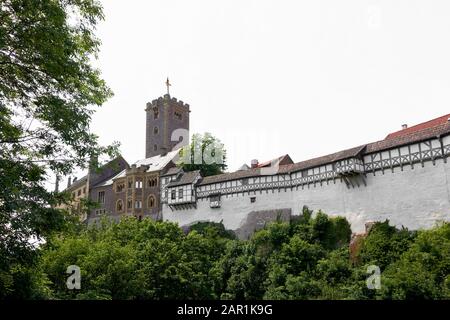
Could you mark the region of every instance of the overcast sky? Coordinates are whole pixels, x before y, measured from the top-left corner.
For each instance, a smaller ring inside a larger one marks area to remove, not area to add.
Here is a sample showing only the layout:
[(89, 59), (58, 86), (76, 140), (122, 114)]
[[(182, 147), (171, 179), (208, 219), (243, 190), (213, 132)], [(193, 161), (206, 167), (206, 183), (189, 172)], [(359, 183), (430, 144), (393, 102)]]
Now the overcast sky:
[(172, 84), (171, 95), (191, 105), (191, 133), (210, 132), (223, 141), (228, 152), (229, 171), (252, 159), (267, 160), (288, 153), (296, 162), (382, 139), (390, 132), (399, 130), (403, 122), (412, 125), (450, 112), (450, 1), (374, 1), (357, 0), (353, 1), (285, 1), (241, 0), (237, 1), (155, 0), (104, 0), (103, 4), (106, 20), (100, 24), (97, 34), (102, 42), (98, 64), (105, 79), (115, 94), (94, 116), (92, 130), (100, 136), (101, 143), (121, 142), (121, 152), (130, 163), (145, 157), (145, 104), (165, 93), (165, 80), (168, 75)]

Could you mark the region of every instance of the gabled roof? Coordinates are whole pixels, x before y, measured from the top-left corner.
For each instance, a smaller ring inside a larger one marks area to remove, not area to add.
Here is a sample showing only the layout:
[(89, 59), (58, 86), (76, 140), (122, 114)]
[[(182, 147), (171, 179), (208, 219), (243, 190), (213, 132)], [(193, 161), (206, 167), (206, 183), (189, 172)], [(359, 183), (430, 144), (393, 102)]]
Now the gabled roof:
[(77, 181), (72, 182), (72, 184), (64, 190), (69, 191), (70, 191), (74, 190), (78, 188), (87, 182), (87, 175), (86, 175), (81, 178), (76, 180)]
[(438, 136), (450, 134), (450, 122), (448, 121), (450, 114), (449, 114), (421, 124), (396, 132), (390, 134), (383, 140), (368, 144), (367, 147), (366, 153), (370, 153), (414, 143), (437, 137)]
[(190, 184), (194, 183), (196, 179), (200, 177), (200, 170), (195, 170), (197, 171), (192, 171), (183, 173), (177, 180), (171, 182), (166, 186), (168, 187), (172, 187)]
[[(360, 157), (366, 154), (380, 151), (422, 141), (428, 139), (450, 134), (450, 113), (438, 118), (416, 125), (412, 127), (389, 134), (384, 140), (348, 149), (331, 154), (319, 157), (296, 163), (290, 163), (286, 160), (287, 163), (280, 161), (278, 173), (288, 173), (303, 170), (354, 157)], [(206, 177), (201, 181), (200, 185), (204, 185), (226, 181), (252, 177), (256, 177), (261, 175), (261, 168), (269, 166), (271, 162), (262, 163), (256, 168), (244, 170), (239, 170), (235, 172)]]
[(239, 179), (252, 177), (259, 176), (262, 169), (258, 168), (252, 168), (254, 169), (250, 169), (243, 171), (238, 171), (229, 173), (225, 173), (217, 175), (205, 177), (202, 180), (199, 185), (204, 185), (221, 182)]
[(447, 124), (449, 119), (450, 119), (450, 114), (449, 114), (418, 124), (405, 129), (400, 130), (389, 134), (384, 140), (396, 138), (403, 136), (405, 136), (416, 133), (425, 129), (436, 127)]
[(269, 167), (273, 164), (277, 163), (278, 161), (279, 165), (282, 165), (292, 164), (294, 163), (288, 154), (276, 158), (269, 161), (264, 162), (257, 165), (257, 168)]
[[(163, 156), (159, 155), (141, 160), (134, 163), (137, 167), (144, 166), (148, 166), (146, 172), (150, 172), (157, 171), (164, 169), (167, 165), (177, 157), (179, 153), (179, 149), (174, 151), (170, 152)], [(121, 178), (126, 176), (126, 169), (120, 172), (116, 175), (105, 181), (96, 185), (96, 187), (101, 186), (105, 186), (113, 184), (115, 179)]]
[(152, 157), (140, 160), (135, 163), (137, 167), (144, 165), (149, 167), (147, 171), (147, 172), (158, 171), (164, 169), (167, 164), (168, 164), (179, 155), (179, 153), (180, 149), (169, 152), (165, 156), (159, 155)]
[(366, 146), (365, 144), (361, 146), (355, 147), (324, 156), (315, 158), (300, 162), (289, 165), (281, 166), (279, 172), (281, 173), (285, 173), (307, 169), (338, 161), (346, 159), (360, 156), (363, 152)]
[(182, 168), (178, 167), (175, 167), (177, 166), (171, 168), (164, 174), (160, 176), (168, 176), (175, 175), (183, 171)]

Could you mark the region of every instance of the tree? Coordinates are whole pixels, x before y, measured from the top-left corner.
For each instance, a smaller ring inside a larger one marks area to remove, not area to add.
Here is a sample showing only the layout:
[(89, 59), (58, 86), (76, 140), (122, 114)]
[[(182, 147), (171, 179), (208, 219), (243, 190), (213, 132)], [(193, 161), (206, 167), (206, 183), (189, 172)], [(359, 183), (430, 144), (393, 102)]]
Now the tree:
[(430, 230), (420, 231), (415, 240), (403, 254), (393, 263), (388, 266), (382, 277), (382, 289), (378, 296), (384, 299), (450, 299), (448, 287), (450, 276), (450, 223), (447, 222)]
[(36, 251), (30, 240), (40, 241), (65, 224), (67, 217), (55, 206), (69, 200), (67, 195), (47, 191), (45, 181), (51, 176), (61, 176), (70, 173), (75, 166), (84, 167), (90, 158), (105, 154), (113, 157), (118, 146), (99, 147), (97, 137), (90, 132), (89, 126), (94, 107), (101, 105), (113, 94), (100, 77), (100, 72), (91, 66), (91, 60), (96, 57), (99, 47), (99, 41), (94, 34), (97, 23), (103, 18), (102, 7), (94, 0), (44, 0), (40, 1), (26, 0), (3, 0), (0, 4), (0, 275), (0, 292), (6, 292), (14, 286), (14, 280), (7, 275), (13, 275), (11, 270), (23, 263), (30, 263), (34, 260)]
[(359, 253), (359, 257), (362, 263), (369, 264), (373, 264), (379, 266), (383, 270), (389, 265), (399, 259), (402, 253), (406, 251), (413, 242), (416, 236), (415, 232), (408, 231), (406, 228), (398, 229), (394, 226), (390, 226), (388, 219), (384, 222), (378, 222), (373, 225), (367, 237), (363, 241), (361, 249)]
[(203, 134), (205, 135), (195, 134), (192, 137), (191, 144), (182, 149), (180, 155), (180, 160), (178, 164), (185, 171), (191, 171), (200, 170), (201, 175), (204, 177), (223, 173), (227, 169), (226, 160), (226, 150), (220, 140), (208, 133)]

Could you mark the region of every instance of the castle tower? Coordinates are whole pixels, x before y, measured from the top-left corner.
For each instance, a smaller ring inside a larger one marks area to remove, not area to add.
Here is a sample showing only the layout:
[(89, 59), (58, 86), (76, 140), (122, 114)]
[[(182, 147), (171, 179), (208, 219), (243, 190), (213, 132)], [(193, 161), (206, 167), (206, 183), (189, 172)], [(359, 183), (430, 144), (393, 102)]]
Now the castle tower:
[(170, 84), (167, 79), (167, 92), (164, 96), (147, 103), (145, 111), (146, 111), (146, 158), (165, 154), (173, 149), (182, 139), (174, 141), (172, 141), (172, 135), (175, 130), (180, 129), (184, 129), (189, 130), (189, 105), (177, 100), (176, 98), (170, 96), (169, 91)]

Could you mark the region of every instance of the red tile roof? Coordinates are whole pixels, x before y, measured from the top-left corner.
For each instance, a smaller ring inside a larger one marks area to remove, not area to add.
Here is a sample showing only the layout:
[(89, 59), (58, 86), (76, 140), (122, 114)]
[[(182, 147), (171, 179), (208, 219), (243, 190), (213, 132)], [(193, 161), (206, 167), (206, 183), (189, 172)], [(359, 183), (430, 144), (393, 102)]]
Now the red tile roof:
[(415, 133), (422, 130), (430, 128), (439, 126), (443, 124), (446, 124), (450, 118), (450, 114), (448, 114), (425, 122), (424, 122), (405, 129), (400, 130), (389, 134), (385, 139), (390, 139)]
[[(450, 134), (450, 114), (448, 114), (432, 120), (431, 120), (397, 132), (391, 133), (383, 140), (356, 147), (331, 154), (316, 158), (296, 163), (280, 163), (278, 173), (283, 174), (307, 169), (334, 162), (352, 157), (359, 157), (365, 154), (376, 152), (392, 148), (414, 143), (439, 136)], [(244, 178), (261, 176), (261, 167), (252, 169), (222, 174), (214, 176), (205, 177), (201, 183), (203, 185), (220, 182)], [(258, 165), (264, 167), (267, 163)]]

